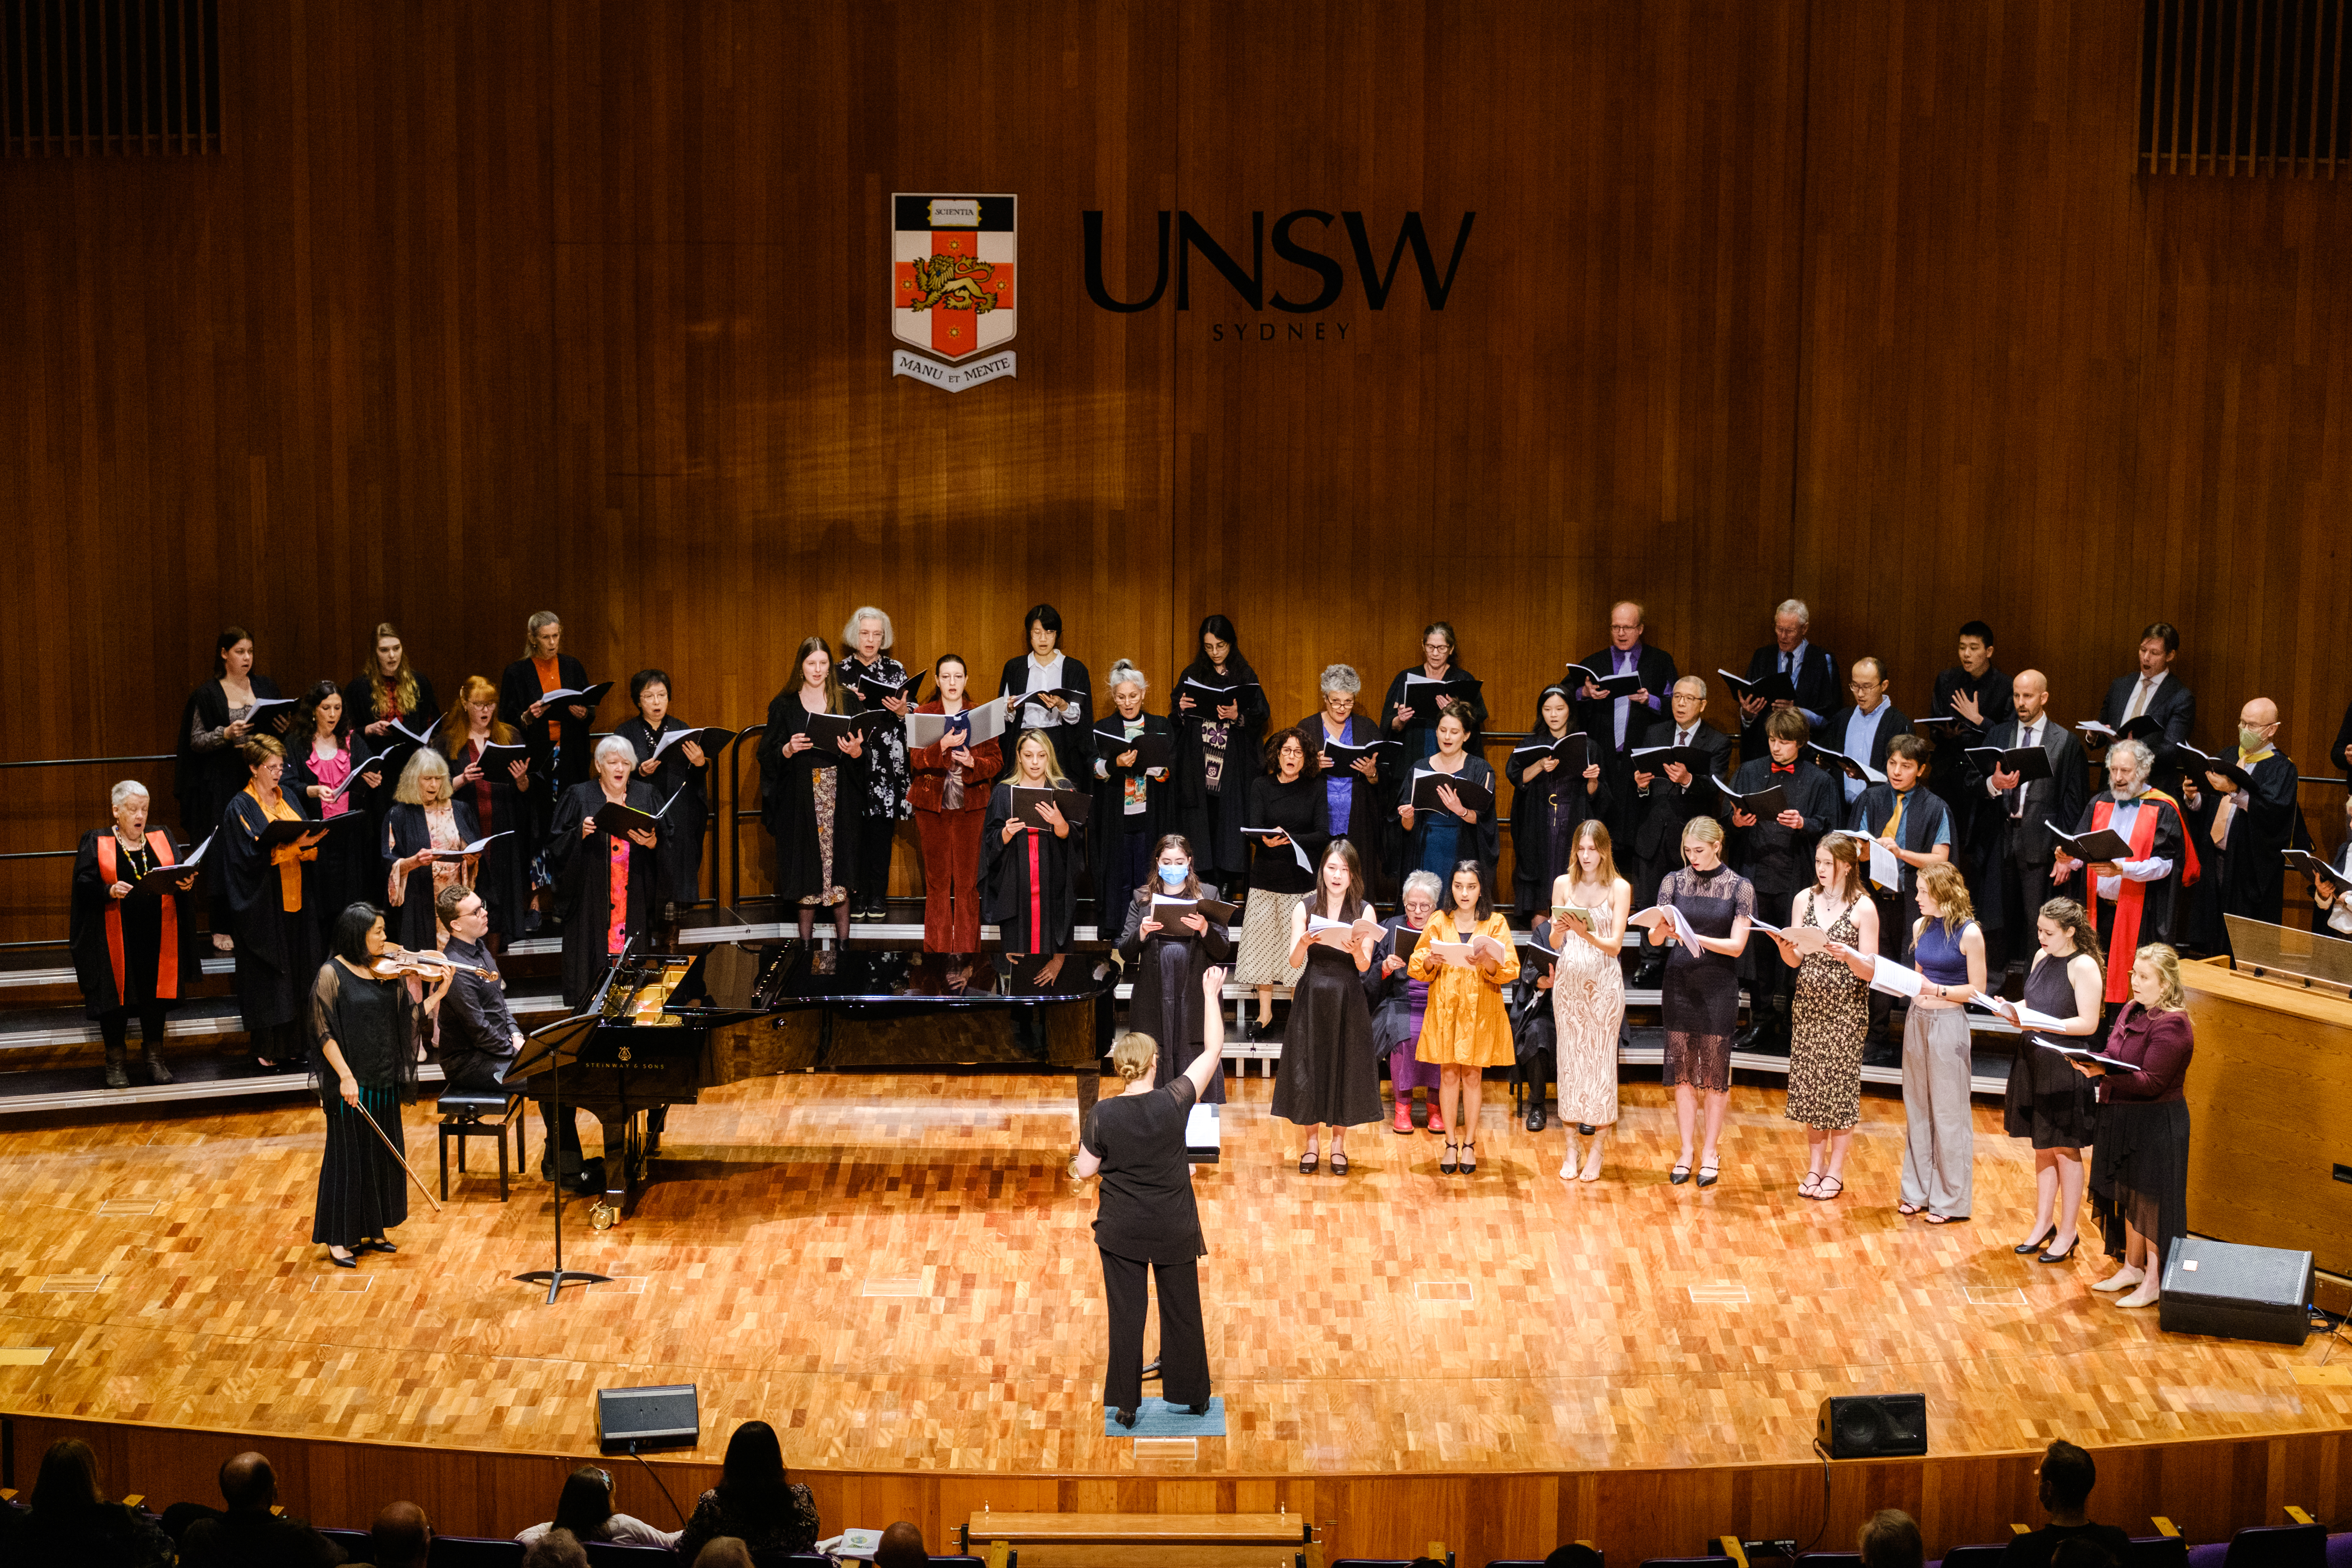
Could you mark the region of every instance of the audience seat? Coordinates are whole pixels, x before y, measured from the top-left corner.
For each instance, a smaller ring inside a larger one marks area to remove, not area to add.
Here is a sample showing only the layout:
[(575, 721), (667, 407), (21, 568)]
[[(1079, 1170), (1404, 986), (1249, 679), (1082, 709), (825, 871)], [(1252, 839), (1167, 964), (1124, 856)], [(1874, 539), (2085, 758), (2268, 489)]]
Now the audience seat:
[(2190, 1550), (2185, 1539), (2175, 1533), (2130, 1538), (2130, 1554), (2122, 1568), (2187, 1568), (2190, 1561)]
[(1831, 1551), (1801, 1553), (1794, 1561), (1798, 1568), (1862, 1568), (1862, 1562), (1858, 1552)]
[(2352, 1568), (2352, 1531), (2332, 1534), (2327, 1538), (2326, 1560), (2327, 1568)]
[(2273, 1526), (2255, 1526), (2238, 1530), (2228, 1542), (2201, 1545), (2189, 1551), (2187, 1562), (2193, 1568), (2325, 1568), (2327, 1552), (2326, 1525), (2315, 1522)]
[(1951, 1548), (1944, 1558), (1931, 1564), (1931, 1568), (1996, 1568), (2008, 1549), (2005, 1542), (1963, 1545)]
[(434, 1541), (429, 1560), (430, 1568), (520, 1568), (526, 1548), (515, 1540), (439, 1535)]
[(319, 1532), (342, 1551), (347, 1563), (357, 1564), (373, 1563), (373, 1539), (369, 1531), (342, 1528), (319, 1527)]
[(657, 1568), (663, 1564), (677, 1564), (679, 1561), (677, 1552), (665, 1547), (603, 1542), (588, 1542), (583, 1543), (590, 1568)]

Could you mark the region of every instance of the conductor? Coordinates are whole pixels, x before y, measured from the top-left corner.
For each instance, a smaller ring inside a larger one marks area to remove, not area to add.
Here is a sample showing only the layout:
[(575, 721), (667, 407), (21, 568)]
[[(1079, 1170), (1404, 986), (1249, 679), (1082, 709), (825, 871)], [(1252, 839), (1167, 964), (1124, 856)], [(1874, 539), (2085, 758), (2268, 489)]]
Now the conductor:
[(1188, 1114), (1222, 1066), (1222, 1023), (1218, 1004), (1227, 972), (1213, 966), (1202, 973), (1203, 1047), (1189, 1067), (1162, 1088), (1153, 1088), (1158, 1042), (1131, 1031), (1112, 1048), (1112, 1062), (1127, 1086), (1118, 1095), (1098, 1102), (1087, 1122), (1074, 1173), (1081, 1179), (1102, 1176), (1096, 1231), (1106, 1284), (1110, 1341), (1104, 1401), (1121, 1426), (1136, 1426), (1141, 1394), (1147, 1267), (1157, 1276), (1164, 1396), (1193, 1415), (1207, 1415), (1212, 1396), (1199, 1290), (1198, 1260), (1205, 1252), (1186, 1153), (1185, 1134)]

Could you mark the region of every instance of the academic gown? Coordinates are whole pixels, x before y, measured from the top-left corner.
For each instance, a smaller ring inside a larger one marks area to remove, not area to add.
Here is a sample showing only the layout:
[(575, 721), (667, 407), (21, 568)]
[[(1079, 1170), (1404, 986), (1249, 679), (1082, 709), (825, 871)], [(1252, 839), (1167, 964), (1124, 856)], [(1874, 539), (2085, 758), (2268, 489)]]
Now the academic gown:
[[(822, 900), (834, 888), (849, 889), (856, 886), (856, 850), (864, 790), (864, 757), (852, 758), (821, 743), (787, 757), (783, 750), (794, 735), (807, 732), (811, 716), (801, 701), (797, 679), (772, 698), (757, 752), (761, 773), (761, 819), (775, 846), (775, 896), (781, 904), (796, 906), (805, 900)], [(816, 810), (816, 775), (826, 769), (835, 773), (831, 883), (826, 883)]]
[[(1675, 661), (1668, 652), (1643, 643), (1638, 650), (1635, 667), (1656, 706), (1628, 701), (1626, 731), (1622, 747), (1616, 742), (1616, 700), (1572, 702), (1571, 724), (1590, 735), (1601, 754), (1604, 780), (1612, 790), (1612, 808), (1604, 819), (1614, 838), (1631, 839), (1633, 827), (1632, 804), (1637, 797), (1631, 782), (1630, 751), (1654, 743), (1655, 728), (1673, 724), (1669, 706), (1673, 686), (1678, 678)], [(1604, 675), (1612, 672), (1614, 648), (1606, 647), (1586, 656), (1580, 663)], [(1573, 672), (1562, 671), (1563, 679), (1582, 682)]]
[[(1491, 880), (1499, 855), (1499, 827), (1496, 806), (1480, 812), (1475, 824), (1456, 819), (1456, 859), (1476, 858)], [(1444, 807), (1415, 810), (1413, 827), (1406, 833), (1399, 821), (1401, 851), (1391, 879), (1399, 883), (1412, 870), (1420, 867), (1434, 817)], [(1491, 766), (1480, 755), (1469, 754), (1458, 777), (1472, 780), (1494, 793), (1497, 781)], [(1407, 785), (1401, 784), (1398, 805), (1408, 803)], [(1440, 873), (1442, 882), (1450, 883), (1450, 866)]]
[(293, 1023), (307, 1017), (311, 983), (324, 954), (324, 944), (310, 911), (318, 849), (306, 850), (299, 863), (300, 910), (286, 910), (280, 869), (257, 842), (269, 819), (250, 791), (240, 791), (225, 808), (219, 838), (205, 858), (208, 875), (224, 892), (230, 913), (236, 961), (236, 987), (243, 1025), (251, 1032)]
[[(2095, 896), (2095, 884), (2086, 868), (2080, 879), (2086, 903), (2092, 904), (2098, 934), (2108, 957), (2106, 998), (2119, 1002), (2128, 995), (2128, 973), (2138, 946), (2176, 941), (2175, 916), (2185, 925), (2189, 914), (2181, 893), (2186, 868), (2186, 845), (2181, 816), (2175, 802), (2146, 793), (2137, 798), (2143, 809), (2158, 811), (2147, 858), (2169, 859), (2173, 869), (2168, 877), (2143, 883), (2121, 882), (2116, 901)], [(2116, 798), (2110, 790), (2094, 795), (2074, 831), (2078, 835), (2092, 830), (2115, 807)], [(2131, 926), (2126, 952), (2118, 952), (2115, 928), (2120, 918)], [(2137, 901), (2131, 897), (2134, 888), (2140, 889)]]
[[(580, 825), (606, 802), (601, 783), (591, 780), (562, 792), (549, 828), (547, 855), (564, 916), (562, 942), (562, 994), (567, 1006), (576, 1010), (591, 1002), (611, 962), (610, 931), (615, 909), (611, 873), (610, 837), (601, 831), (583, 840)], [(629, 839), (625, 878), (625, 942), (635, 944), (652, 928), (659, 874), (658, 829), (656, 848), (648, 849)], [(632, 777), (625, 791), (625, 805), (651, 814), (661, 804), (650, 784)]]
[[(1629, 850), (1621, 847), (1616, 855), (1621, 870), (1669, 865), (1678, 859), (1682, 831), (1693, 816), (1712, 816), (1729, 831), (1728, 805), (1712, 781), (1727, 782), (1730, 776), (1730, 737), (1702, 723), (1695, 731), (1690, 744), (1706, 754), (1705, 769), (1693, 769), (1693, 785), (1686, 789), (1653, 766), (1654, 776), (1647, 796), (1641, 796), (1634, 783), (1635, 796), (1622, 815), (1630, 816), (1635, 826)], [(1651, 733), (1654, 744), (1673, 744), (1674, 729), (1670, 721), (1665, 729)]]
[[(998, 925), (1004, 953), (1046, 955), (1068, 952), (1074, 940), (1077, 881), (1084, 831), (1074, 826), (1066, 839), (1048, 831), (1025, 830), (1005, 844), (1003, 832), (1012, 815), (1012, 784), (999, 782), (992, 790), (982, 834), (980, 871), (983, 919)], [(1035, 867), (1033, 874), (1031, 854), (1035, 849)]]
[[(1381, 826), (1392, 767), (1378, 768), (1378, 780), (1369, 780), (1353, 768), (1331, 770), (1314, 769), (1327, 784), (1343, 771), (1350, 788), (1344, 831), (1333, 818), (1333, 837), (1346, 838), (1356, 847), (1370, 891), (1382, 869), (1382, 830)], [(1344, 744), (1367, 745), (1382, 738), (1370, 716), (1360, 711), (1350, 713)], [(1331, 743), (1320, 709), (1298, 721), (1294, 727), (1318, 742)], [(1318, 753), (1310, 753), (1309, 762), (1313, 763)]]
[[(384, 910), (388, 940), (405, 950), (419, 951), (435, 948), (436, 933), (433, 862), (413, 868), (403, 884), (403, 902), (392, 907), (381, 891), (370, 900)], [(378, 888), (386, 887), (392, 863), (432, 846), (424, 805), (396, 803), (386, 815), (383, 851), (378, 862)], [(456, 829), (463, 843), (474, 842), (483, 835), (469, 802), (461, 796), (451, 802)]]
[[(1524, 918), (1549, 910), (1552, 883), (1569, 863), (1575, 831), (1586, 819), (1607, 819), (1615, 805), (1605, 761), (1596, 754), (1591, 760), (1603, 763), (1598, 793), (1587, 793), (1587, 780), (1562, 765), (1547, 772), (1533, 772), (1538, 758), (1507, 758), (1503, 773), (1514, 789), (1510, 816), (1514, 852), (1513, 892), (1516, 905)], [(1530, 728), (1537, 742), (1553, 739), (1539, 721)]]
[[(1790, 773), (1774, 773), (1769, 757), (1743, 761), (1731, 780), (1731, 788), (1744, 795), (1778, 783), (1804, 822), (1801, 829), (1790, 829), (1774, 818), (1759, 817), (1753, 827), (1732, 826), (1727, 804), (1728, 862), (1754, 889), (1758, 908), (1777, 923), (1790, 896), (1814, 883), (1814, 855), (1820, 837), (1838, 826), (1843, 805), (1838, 777), (1801, 754)], [(1657, 858), (1661, 878), (1679, 862), (1679, 841)], [(1654, 887), (1636, 891), (1636, 903), (1654, 894)]]
[[(1076, 722), (1057, 722), (1045, 728), (1045, 735), (1055, 754), (1057, 763), (1066, 777), (1076, 781), (1091, 778), (1091, 732), (1094, 720), (1090, 678), (1085, 665), (1073, 657), (1063, 654), (1063, 686), (1082, 694), (1076, 702), (1080, 715)], [(1004, 693), (1024, 693), (1029, 689), (1029, 657), (1025, 654), (1008, 660), (1002, 669), (996, 701), (1003, 702)], [(1014, 748), (1020, 736), (1021, 718), (1017, 708), (1001, 738), (1008, 772), (1015, 768)], [(979, 693), (973, 692), (967, 700), (976, 700)]]
[[(1195, 1061), (1204, 1045), (1202, 973), (1212, 964), (1228, 963), (1235, 946), (1225, 926), (1205, 916), (1206, 931), (1196, 935), (1188, 928), (1170, 923), (1147, 937), (1139, 929), (1153, 906), (1129, 899), (1118, 949), (1132, 984), (1129, 1013), (1130, 1028), (1152, 1037), (1159, 1047), (1155, 1084), (1163, 1087)], [(1223, 1073), (1213, 1074), (1202, 1103), (1222, 1104), (1226, 1099)]]
[[(570, 786), (587, 781), (593, 771), (593, 709), (586, 719), (572, 718), (567, 701), (549, 708), (536, 723), (525, 723), (523, 712), (541, 699), (541, 689), (535, 661), (526, 657), (507, 666), (500, 678), (498, 717), (518, 732), (528, 748), (533, 779), (549, 781), (549, 794), (531, 805), (530, 829), (523, 834), (526, 862), (536, 856), (551, 828), (549, 819), (538, 813), (554, 808), (557, 798)], [(583, 689), (589, 684), (584, 666), (569, 654), (558, 654), (558, 685), (568, 689)]]
[[(248, 784), (251, 771), (235, 744), (199, 752), (191, 740), (195, 730), (216, 731), (230, 722), (226, 695), (216, 678), (198, 685), (183, 707), (178, 733), (173, 788), (180, 811), (180, 836), (199, 842), (219, 824), (230, 800)], [(278, 700), (281, 694), (271, 679), (255, 671), (247, 678), (256, 700)], [(265, 726), (257, 733), (275, 733)]]
[[(313, 912), (323, 939), (330, 932), (340, 911), (352, 902), (363, 900), (382, 907), (384, 896), (378, 846), (381, 836), (358, 826), (342, 826), (320, 846), (320, 859), (311, 878), (319, 894)], [(290, 750), (280, 780), (285, 796), (309, 817), (326, 821), (325, 800), (310, 796), (310, 790), (322, 783), (314, 770), (314, 759), (307, 744)], [(389, 789), (371, 793), (363, 779), (352, 784), (344, 795), (345, 814), (365, 816), (365, 804), (371, 794), (379, 793), (389, 798)], [(343, 738), (347, 754), (353, 755), (352, 772), (364, 774), (366, 766), (352, 749), (348, 734)]]
[[(660, 893), (663, 898), (684, 905), (699, 899), (699, 866), (709, 814), (706, 781), (711, 767), (707, 750), (705, 764), (698, 768), (688, 764), (681, 745), (673, 744), (663, 755), (655, 773), (634, 775), (650, 782), (667, 806), (664, 815), (666, 829), (662, 838)], [(631, 743), (640, 765), (653, 757), (655, 746), (664, 737), (686, 727), (674, 713), (667, 715), (658, 731), (648, 726), (641, 715), (631, 716), (613, 731)], [(900, 751), (903, 797), (904, 749)]]
[[(530, 774), (520, 790), (507, 767), (493, 765), (480, 781), (455, 785), (455, 798), (471, 808), (479, 837), (514, 830), (515, 837), (499, 838), (485, 848), (477, 866), (474, 886), (488, 906), (491, 933), (509, 940), (521, 936), (531, 892), (522, 827), (545, 789), (539, 777)], [(468, 735), (449, 760), (453, 783), (476, 759), (479, 750)]]
[[(1222, 674), (1200, 658), (1186, 668), (1170, 696), (1178, 828), (1192, 845), (1197, 867), (1212, 882), (1237, 884), (1249, 864), (1249, 850), (1240, 832), (1249, 780), (1263, 772), (1263, 741), (1271, 708), (1249, 662), (1235, 655)], [(1176, 708), (1185, 677), (1211, 684), (1239, 684), (1237, 720), (1221, 721), (1205, 701), (1188, 712)], [(1220, 724), (1225, 731), (1218, 794), (1210, 791), (1207, 776), (1209, 752), (1202, 731)]]
[[(1434, 728), (1441, 716), (1432, 700), (1422, 699), (1402, 730), (1395, 726), (1396, 714), (1404, 704), (1408, 679), (1426, 677), (1425, 665), (1416, 665), (1398, 671), (1389, 683), (1380, 709), (1377, 738), (1398, 742), (1402, 750), (1389, 755), (1379, 788), (1380, 822), (1378, 851), (1389, 885), (1395, 886), (1408, 868), (1406, 837), (1396, 816), (1414, 766), (1436, 752)], [(1470, 735), (1465, 748), (1476, 754), (1476, 736), (1486, 729), (1490, 713), (1482, 686), (1477, 694), (1455, 707), (1470, 723)], [(1454, 663), (1445, 668), (1444, 679), (1477, 679), (1473, 673)]]
[(363, 730), (368, 725), (386, 717), (396, 719), (410, 730), (421, 732), (445, 712), (437, 703), (433, 684), (422, 672), (413, 672), (418, 691), (415, 705), (401, 712), (386, 714), (374, 711), (374, 689), (372, 679), (364, 673), (341, 688), (344, 704), (344, 724), (352, 730)]
[[(1837, 707), (1843, 694), (1833, 654), (1807, 639), (1794, 680), (1796, 705), (1814, 726)], [(1766, 728), (1772, 708), (1769, 705), (1751, 720), (1740, 710), (1739, 745), (1742, 760), (1769, 756)], [(1765, 679), (1779, 671), (1781, 654), (1776, 642), (1754, 650), (1745, 675), (1751, 681)]]
[[(1908, 792), (1895, 839), (1896, 847), (1916, 853), (1927, 852), (1936, 841), (1940, 829), (1948, 839), (1949, 825), (1948, 810), (1942, 800), (1924, 786), (1924, 782)], [(1853, 805), (1846, 826), (1874, 839), (1893, 816), (1897, 797), (1891, 784), (1872, 784)], [(1901, 864), (1898, 889), (1884, 890), (1870, 883), (1875, 898), (1891, 892), (1899, 914), (1895, 929), (1908, 932), (1920, 915), (1917, 901), (1918, 869), (1906, 862)], [(1866, 862), (1863, 868), (1866, 879)]]
[[(1992, 663), (1981, 678), (1972, 678), (1959, 666), (1947, 667), (1936, 679), (1928, 716), (1952, 720), (1920, 730), (1934, 748), (1934, 763), (1927, 782), (1949, 807), (1956, 858), (1973, 889), (1990, 879), (1998, 851), (1999, 821), (1984, 793), (1982, 776), (1966, 756), (1968, 749), (1990, 745), (1990, 735), (2002, 724), (2014, 721), (2013, 680)], [(1984, 723), (1971, 726), (1952, 706), (1955, 695), (1969, 695), (1978, 704)]]
[[(98, 862), (99, 838), (114, 834), (111, 826), (83, 834), (75, 858), (69, 906), (69, 947), (88, 1016), (97, 1018), (118, 1008), (132, 1009), (160, 1000), (170, 1005), (186, 998), (201, 978), (200, 917), (204, 903), (197, 894), (171, 888), (160, 896), (136, 894), (118, 901), (110, 896)], [(177, 934), (172, 952), (177, 970), (174, 984), (159, 995), (157, 982), (163, 951), (163, 910), (168, 900)], [(119, 988), (114, 974), (107, 917), (110, 907), (119, 911), (123, 975)], [(117, 848), (116, 879), (135, 882), (129, 856)], [(173, 845), (173, 863), (184, 862), (194, 847)], [(209, 852), (198, 874), (219, 875)]]
[[(1125, 736), (1125, 721), (1115, 711), (1097, 723), (1090, 745), (1103, 776), (1091, 778), (1094, 799), (1087, 826), (1088, 864), (1096, 881), (1094, 895), (1099, 907), (1114, 907), (1134, 889), (1101, 886), (1101, 879), (1115, 864), (1114, 838), (1139, 830), (1151, 842), (1175, 829), (1174, 736), (1167, 718), (1145, 712), (1138, 715), (1145, 734), (1164, 737), (1170, 744), (1171, 763), (1160, 778), (1151, 778), (1142, 768), (1122, 769), (1117, 760), (1130, 745)], [(1145, 810), (1131, 817), (1125, 812), (1125, 789), (1131, 773), (1142, 773)]]
[[(2210, 858), (2196, 893), (2189, 941), (2210, 953), (2230, 952), (2225, 915), (2236, 914), (2275, 925), (2281, 922), (2285, 877), (2283, 853), (2293, 842), (2299, 816), (2297, 766), (2292, 760), (2274, 752), (2247, 770), (2252, 782), (2247, 808), (2233, 812), (2225, 846), (2215, 855), (2210, 833), (2223, 799), (2200, 778), (2200, 805), (2186, 814), (2186, 826)], [(2210, 865), (2210, 857), (2220, 859), (2218, 869)]]

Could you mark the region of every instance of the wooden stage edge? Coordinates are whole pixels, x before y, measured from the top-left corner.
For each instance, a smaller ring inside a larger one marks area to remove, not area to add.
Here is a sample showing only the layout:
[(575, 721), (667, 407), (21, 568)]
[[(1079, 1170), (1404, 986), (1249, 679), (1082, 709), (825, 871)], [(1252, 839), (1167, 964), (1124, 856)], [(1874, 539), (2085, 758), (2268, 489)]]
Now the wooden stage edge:
[[(1562, 1541), (1591, 1540), (1622, 1563), (1698, 1550), (1703, 1539), (1727, 1533), (1848, 1550), (1861, 1523), (1881, 1508), (1901, 1508), (1921, 1522), (1931, 1558), (1956, 1544), (2005, 1541), (2012, 1522), (2037, 1525), (2036, 1451), (1883, 1460), (1436, 1475), (1204, 1475), (1183, 1458), (1139, 1463), (1136, 1474), (1040, 1476), (795, 1468), (814, 1491), (825, 1531), (914, 1521), (935, 1552), (954, 1549), (954, 1527), (981, 1511), (1196, 1515), (1287, 1512), (1317, 1524), (1323, 1558), (1412, 1556), (1442, 1540), (1467, 1568), (1498, 1558), (1539, 1558)], [(153, 1508), (178, 1500), (213, 1500), (219, 1460), (251, 1446), (268, 1453), (288, 1510), (319, 1523), (362, 1528), (385, 1501), (418, 1500), (444, 1533), (504, 1536), (550, 1515), (565, 1474), (589, 1458), (214, 1431), (130, 1422), (3, 1416), (7, 1486), (27, 1487), (42, 1449), (60, 1437), (79, 1436), (97, 1451), (103, 1480), (117, 1493), (143, 1492)], [(2193, 1542), (2221, 1540), (2245, 1524), (2279, 1521), (2288, 1504), (2338, 1523), (2352, 1508), (2352, 1430), (2128, 1445), (2094, 1450), (2100, 1472), (2092, 1514), (2143, 1535), (2160, 1513)], [(682, 1509), (719, 1478), (717, 1464), (648, 1458), (642, 1466), (607, 1458), (622, 1510), (660, 1524), (676, 1521), (654, 1475)]]

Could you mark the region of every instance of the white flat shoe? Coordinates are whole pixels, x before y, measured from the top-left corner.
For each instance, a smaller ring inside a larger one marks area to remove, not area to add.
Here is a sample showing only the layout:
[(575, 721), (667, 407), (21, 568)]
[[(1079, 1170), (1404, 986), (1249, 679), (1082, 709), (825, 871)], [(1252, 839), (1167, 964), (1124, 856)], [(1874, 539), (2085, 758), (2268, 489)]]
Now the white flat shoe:
[(2105, 1279), (2095, 1283), (2092, 1289), (2097, 1291), (2107, 1292), (2125, 1290), (2142, 1283), (2146, 1278), (2144, 1269), (2125, 1268)]
[(2158, 1304), (2161, 1293), (2155, 1281), (2151, 1280), (2142, 1284), (2139, 1289), (2128, 1295), (2117, 1298), (2112, 1304), (2118, 1308), (2126, 1309), (2143, 1308)]

